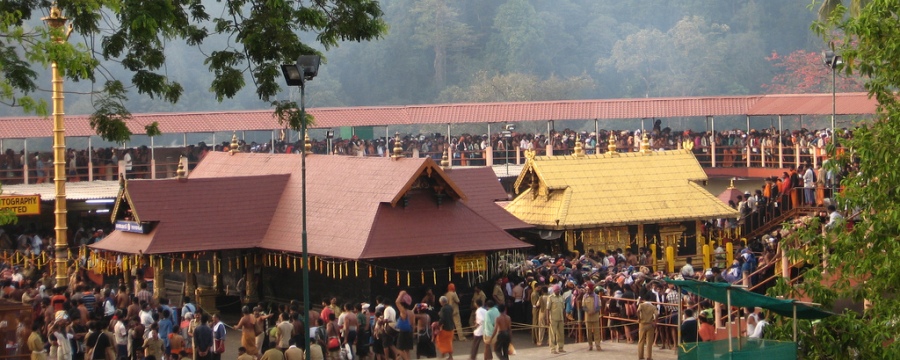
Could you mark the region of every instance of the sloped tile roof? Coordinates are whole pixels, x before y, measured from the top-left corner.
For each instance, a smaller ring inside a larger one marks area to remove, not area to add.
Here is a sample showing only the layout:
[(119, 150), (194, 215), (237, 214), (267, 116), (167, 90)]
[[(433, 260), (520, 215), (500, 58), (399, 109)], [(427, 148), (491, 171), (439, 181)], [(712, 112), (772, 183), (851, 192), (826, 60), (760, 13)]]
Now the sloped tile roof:
[(365, 259), (385, 258), (437, 254), (443, 254), (523, 248), (532, 246), (514, 238), (460, 201), (445, 201), (439, 206), (431, 194), (419, 193), (410, 196), (407, 208), (401, 206), (393, 207), (383, 203), (378, 206), (377, 211), (366, 246), (359, 257)]
[[(707, 180), (707, 176), (692, 153), (686, 150), (655, 151), (650, 154), (629, 153), (585, 155), (582, 159), (571, 156), (539, 156), (528, 162), (514, 185), (520, 193), (505, 209), (523, 220), (540, 228), (557, 229), (586, 228), (633, 224), (667, 222), (695, 219), (706, 219), (737, 215), (736, 210), (730, 208), (695, 182)], [(529, 183), (532, 174), (538, 179), (534, 187)]]
[(157, 222), (156, 228), (148, 235), (131, 234), (115, 231), (102, 241), (93, 246), (99, 249), (115, 251), (122, 246), (115, 243), (121, 242), (140, 246), (141, 241), (133, 238), (143, 236), (147, 238), (143, 252), (149, 254), (192, 252), (197, 251), (251, 248), (257, 246), (265, 234), (276, 208), (277, 202), (290, 178), (288, 174), (244, 176), (213, 178), (193, 178), (183, 183), (175, 179), (155, 180), (131, 180), (126, 184), (125, 189), (141, 222)]
[[(325, 108), (311, 108), (306, 110), (314, 119), (313, 128), (334, 128), (344, 126), (373, 126), (427, 124), (489, 123), (556, 120), (626, 119), (744, 115), (757, 116), (780, 115), (818, 115), (831, 114), (832, 93), (824, 94), (785, 94), (729, 96), (612, 99), (477, 103)], [(235, 131), (272, 130), (284, 128), (274, 117), (271, 109), (265, 110), (135, 114), (126, 124), (134, 134), (145, 134), (145, 125), (157, 122), (162, 133), (202, 133)], [(0, 117), (0, 138), (45, 138), (52, 136), (52, 122), (50, 118), (28, 117)], [(837, 114), (874, 114), (877, 102), (863, 93), (837, 93)], [(96, 135), (90, 127), (88, 115), (65, 115), (66, 135), (72, 137), (83, 137)]]
[(497, 226), (505, 230), (529, 228), (532, 226), (515, 217), (500, 206), (495, 202), (508, 200), (508, 196), (491, 167), (479, 167), (477, 168), (455, 168), (444, 172), (466, 193), (468, 199), (465, 205), (492, 222)]
[[(369, 242), (380, 244), (382, 231), (376, 233), (373, 229), (380, 215), (390, 211), (382, 211), (383, 206), (398, 205), (400, 198), (420, 175), (427, 174), (444, 179), (463, 202), (450, 198), (443, 200), (474, 214), (465, 204), (466, 196), (450, 178), (429, 158), (404, 158), (396, 161), (386, 158), (315, 155), (308, 155), (306, 159), (307, 183), (308, 251), (313, 255), (351, 259), (372, 258), (365, 253)], [(281, 195), (272, 199), (278, 203), (271, 223), (258, 247), (278, 251), (301, 252), (302, 210), (301, 156), (292, 154), (226, 153), (209, 153), (190, 174), (191, 179), (245, 175), (292, 174)], [(450, 241), (455, 252), (473, 251), (433, 229), (427, 233), (417, 233), (423, 251), (429, 251), (427, 239)], [(483, 245), (497, 249), (509, 248), (512, 244), (524, 244), (487, 221), (495, 237), (508, 240), (498, 243), (487, 241)], [(451, 217), (452, 221), (442, 224), (466, 229), (467, 223), (459, 219), (472, 220), (465, 217)], [(417, 222), (425, 220), (418, 216), (404, 218), (403, 227), (415, 227)]]

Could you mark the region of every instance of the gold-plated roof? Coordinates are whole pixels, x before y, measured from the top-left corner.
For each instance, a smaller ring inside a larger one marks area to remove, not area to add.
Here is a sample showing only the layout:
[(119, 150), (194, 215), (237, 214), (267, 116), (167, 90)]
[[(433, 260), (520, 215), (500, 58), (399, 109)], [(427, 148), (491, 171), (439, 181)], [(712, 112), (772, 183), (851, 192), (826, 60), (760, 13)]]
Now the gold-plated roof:
[(541, 228), (554, 229), (591, 228), (631, 224), (654, 223), (737, 216), (737, 211), (727, 206), (697, 183), (709, 179), (692, 153), (685, 150), (642, 152), (585, 155), (579, 159), (573, 156), (538, 156), (528, 160), (514, 186), (518, 196), (505, 208), (510, 212), (525, 222)]

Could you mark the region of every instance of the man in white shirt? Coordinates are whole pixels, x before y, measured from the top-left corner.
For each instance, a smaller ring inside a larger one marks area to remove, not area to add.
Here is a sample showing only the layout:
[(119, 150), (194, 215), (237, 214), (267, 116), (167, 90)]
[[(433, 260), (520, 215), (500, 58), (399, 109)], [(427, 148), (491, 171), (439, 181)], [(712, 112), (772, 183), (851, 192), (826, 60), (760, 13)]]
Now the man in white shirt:
[(483, 341), (484, 320), (488, 310), (484, 308), (482, 299), (476, 299), (474, 304), (478, 307), (475, 312), (475, 328), (473, 332), (474, 339), (471, 348), (470, 355), (470, 359), (475, 359), (478, 353), (479, 347)]
[(33, 254), (37, 257), (41, 255), (41, 252), (43, 243), (41, 238), (36, 234), (32, 237), (32, 239), (31, 243)]
[(133, 164), (131, 153), (131, 149), (127, 149), (123, 155), (124, 169), (126, 176), (132, 172)]
[(116, 318), (114, 328), (114, 334), (116, 350), (118, 355), (118, 358), (123, 359), (128, 357), (127, 343), (128, 337), (128, 330), (125, 324), (122, 320), (124, 316), (124, 312), (121, 310), (116, 310)]
[(684, 279), (694, 279), (695, 273), (692, 263), (692, 258), (687, 256), (686, 260), (686, 264), (681, 268), (681, 274)]
[(807, 205), (815, 205), (815, 175), (813, 169), (811, 165), (807, 166), (803, 176), (803, 183), (805, 199), (804, 199)]
[(144, 325), (148, 329), (154, 322), (151, 309), (149, 304), (145, 302), (141, 303), (142, 308), (139, 313), (139, 317), (142, 325)]

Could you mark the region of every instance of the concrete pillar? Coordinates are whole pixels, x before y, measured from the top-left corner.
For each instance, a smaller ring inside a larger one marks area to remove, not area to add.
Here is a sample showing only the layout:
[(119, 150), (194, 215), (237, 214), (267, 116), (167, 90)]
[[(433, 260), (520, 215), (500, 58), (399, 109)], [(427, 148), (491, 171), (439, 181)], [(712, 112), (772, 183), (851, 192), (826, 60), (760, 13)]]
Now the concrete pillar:
[(488, 146), (483, 150), (484, 154), (483, 157), (485, 160), (485, 165), (489, 167), (493, 165), (493, 157), (492, 146)]
[(553, 154), (553, 147), (552, 145), (548, 143), (546, 146), (546, 150), (545, 148), (546, 154), (548, 156), (552, 156)]

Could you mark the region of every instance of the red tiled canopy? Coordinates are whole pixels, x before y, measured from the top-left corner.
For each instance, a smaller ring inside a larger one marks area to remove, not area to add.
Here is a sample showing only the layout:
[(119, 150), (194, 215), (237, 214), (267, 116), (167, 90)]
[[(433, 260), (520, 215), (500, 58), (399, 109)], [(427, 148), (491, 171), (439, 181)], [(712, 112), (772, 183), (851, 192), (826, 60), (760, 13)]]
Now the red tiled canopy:
[(289, 178), (287, 173), (259, 176), (244, 176), (198, 179), (181, 182), (175, 179), (153, 180), (132, 180), (127, 182), (125, 191), (132, 202), (132, 209), (141, 222), (156, 223), (156, 227), (148, 234), (138, 234), (116, 231), (92, 246), (97, 249), (128, 253), (142, 252), (148, 254), (192, 252), (199, 251), (248, 248), (254, 247), (261, 241)]
[[(521, 227), (509, 220), (510, 214), (490, 211), (483, 214), (468, 205), (468, 196), (429, 158), (392, 160), (385, 158), (309, 155), (307, 159), (307, 186), (308, 248), (311, 255), (350, 259), (367, 259), (522, 248), (531, 246), (511, 236), (489, 217), (506, 214), (497, 223)], [(174, 180), (132, 181), (127, 184), (135, 213), (141, 221), (159, 221), (157, 228), (150, 234), (144, 235), (115, 232), (93, 247), (111, 251), (136, 253), (139, 249), (148, 254), (223, 249), (256, 248), (300, 253), (302, 220), (300, 161), (303, 157), (293, 154), (272, 154), (211, 152), (194, 168), (185, 184)], [(431, 188), (415, 184), (422, 176), (439, 178), (447, 191), (439, 206)], [(487, 196), (483, 202), (494, 202)]]

